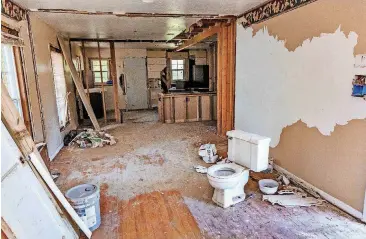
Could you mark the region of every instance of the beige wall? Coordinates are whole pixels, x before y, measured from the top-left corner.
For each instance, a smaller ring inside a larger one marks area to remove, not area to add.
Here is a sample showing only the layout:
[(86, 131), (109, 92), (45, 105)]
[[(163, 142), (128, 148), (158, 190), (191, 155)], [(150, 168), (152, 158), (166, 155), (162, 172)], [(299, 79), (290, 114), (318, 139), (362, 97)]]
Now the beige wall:
[[(343, 126), (337, 126), (330, 136), (324, 136), (315, 128), (309, 128), (301, 121), (285, 128), (282, 132), (279, 144), (269, 153), (276, 159), (276, 163), (287, 170), (338, 199), (343, 201), (357, 210), (362, 212), (366, 185), (366, 120), (353, 120)], [(271, 19), (262, 23), (252, 26), (255, 31), (267, 27), (270, 34), (275, 35), (281, 40), (285, 40), (287, 48), (292, 51), (297, 47), (301, 45), (304, 40), (319, 36), (323, 33), (333, 33), (341, 24), (341, 30), (348, 34), (351, 30), (358, 34), (358, 42), (354, 49), (354, 54), (366, 54), (366, 29), (365, 25), (366, 19), (366, 5), (364, 0), (319, 0), (308, 5)]]
[(71, 118), (70, 120), (70, 124), (61, 132), (59, 127), (55, 94), (54, 89), (53, 75), (50, 56), (51, 52), (50, 48), (51, 44), (54, 47), (59, 48), (57, 40), (57, 31), (31, 13), (30, 17), (35, 53), (39, 85), (44, 118), (46, 139), (48, 150), (50, 157), (53, 157), (63, 145), (63, 138), (66, 133), (77, 127), (77, 121), (76, 104), (73, 83), (68, 67), (65, 68), (65, 73), (67, 89), (71, 93), (69, 97), (69, 106)]

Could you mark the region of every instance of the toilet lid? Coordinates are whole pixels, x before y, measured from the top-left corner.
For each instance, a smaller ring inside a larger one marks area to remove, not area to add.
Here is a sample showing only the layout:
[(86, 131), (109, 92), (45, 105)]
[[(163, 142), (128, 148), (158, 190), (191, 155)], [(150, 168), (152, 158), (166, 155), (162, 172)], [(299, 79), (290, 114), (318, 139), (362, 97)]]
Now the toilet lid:
[(242, 173), (245, 169), (245, 168), (241, 166), (234, 163), (229, 163), (227, 164), (220, 164), (209, 167), (207, 173), (210, 176), (216, 178), (224, 179), (225, 178), (230, 178), (235, 177)]

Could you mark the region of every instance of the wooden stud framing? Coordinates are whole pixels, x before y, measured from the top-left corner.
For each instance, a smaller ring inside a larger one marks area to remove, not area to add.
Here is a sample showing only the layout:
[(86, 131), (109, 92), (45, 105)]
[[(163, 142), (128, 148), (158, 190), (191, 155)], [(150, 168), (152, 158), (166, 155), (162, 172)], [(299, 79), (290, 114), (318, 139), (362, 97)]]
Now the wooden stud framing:
[(72, 76), (72, 78), (74, 82), (81, 99), (90, 118), (92, 122), (95, 129), (95, 130), (99, 131), (100, 127), (93, 110), (91, 106), (88, 98), (84, 90), (81, 79), (79, 77), (70, 55), (68, 53), (67, 48), (64, 43), (63, 39), (61, 36), (57, 36), (62, 52), (67, 63), (70, 69)]
[(115, 118), (117, 123), (121, 122), (120, 115), (119, 107), (118, 88), (117, 73), (116, 66), (115, 47), (114, 42), (110, 42), (110, 46), (111, 64), (111, 69), (110, 69), (112, 81), (113, 81), (114, 103), (115, 114)]
[(230, 25), (222, 26), (222, 27), (218, 35), (218, 51), (217, 58), (218, 56), (217, 73), (217, 131), (219, 135), (225, 135), (227, 131), (234, 129), (234, 109), (235, 75), (235, 44), (236, 24), (234, 20)]
[(82, 54), (83, 60), (84, 76), (84, 80), (87, 91), (87, 96), (89, 99), (90, 101), (89, 94), (90, 94), (89, 91), (89, 81), (87, 75), (87, 63), (86, 52), (85, 48), (84, 41), (81, 42), (82, 46)]
[(100, 65), (99, 69), (100, 69), (101, 80), (102, 92), (103, 110), (104, 116), (104, 123), (107, 123), (107, 116), (106, 112), (105, 97), (104, 86), (102, 70), (101, 58), (100, 45), (99, 41), (97, 41), (98, 53), (99, 65)]

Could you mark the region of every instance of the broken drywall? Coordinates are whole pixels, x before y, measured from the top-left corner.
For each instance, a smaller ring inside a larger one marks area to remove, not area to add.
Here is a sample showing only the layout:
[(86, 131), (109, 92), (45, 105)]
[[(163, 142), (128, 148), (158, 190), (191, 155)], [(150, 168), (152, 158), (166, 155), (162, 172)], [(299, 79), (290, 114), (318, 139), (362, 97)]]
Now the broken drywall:
[(284, 41), (279, 41), (276, 37), (270, 36), (266, 28), (253, 36), (253, 28), (244, 29), (240, 24), (237, 29), (236, 80), (235, 128), (270, 137), (272, 147), (277, 145), (283, 128), (301, 120), (309, 127), (315, 127), (324, 135), (330, 135), (336, 124), (344, 125), (353, 119), (366, 119), (366, 103), (363, 99), (351, 97), (352, 83), (355, 59), (352, 51), (357, 43), (357, 34), (351, 31), (347, 37), (339, 28), (333, 34), (323, 34), (319, 37), (315, 37), (311, 40), (305, 40), (302, 45), (291, 52), (286, 48)]

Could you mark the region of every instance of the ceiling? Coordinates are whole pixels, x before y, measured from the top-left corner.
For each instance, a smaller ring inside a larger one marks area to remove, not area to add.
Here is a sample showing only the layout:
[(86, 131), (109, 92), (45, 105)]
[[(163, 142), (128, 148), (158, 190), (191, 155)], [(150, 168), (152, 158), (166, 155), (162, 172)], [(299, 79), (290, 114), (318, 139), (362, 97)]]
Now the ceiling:
[(170, 40), (198, 20), (197, 18), (173, 18), (169, 17), (161, 18), (156, 18), (136, 17), (132, 18), (126, 17), (119, 17), (112, 15), (86, 15), (82, 14), (60, 13), (33, 12), (30, 14), (35, 15), (57, 30), (61, 32), (66, 36), (72, 38), (95, 38), (118, 39), (152, 40)]
[(86, 11), (97, 11), (126, 13), (129, 12), (135, 13), (139, 12), (154, 13), (170, 13), (193, 14), (213, 14), (236, 15), (240, 14), (268, 0), (131, 0), (127, 1), (119, 0), (107, 0), (103, 1), (99, 0), (14, 0), (19, 4), (29, 9), (70, 9)]
[[(64, 35), (71, 38), (96, 38), (117, 39), (124, 40), (128, 39), (143, 40), (170, 40), (202, 18), (197, 16), (187, 16), (187, 14), (193, 14), (202, 15), (206, 14), (225, 15), (236, 15), (241, 14), (253, 7), (265, 2), (267, 0), (162, 0), (132, 0), (128, 1), (118, 0), (106, 0), (104, 1), (96, 0), (14, 0), (19, 4), (31, 10), (31, 14), (35, 15), (60, 32)], [(166, 17), (136, 17), (116, 16), (107, 12), (112, 12), (115, 14), (136, 13), (184, 14), (180, 17), (164, 16)], [(89, 14), (50, 12), (37, 11), (37, 9), (52, 9), (75, 10), (93, 12), (94, 14)], [(96, 10), (104, 13), (102, 14), (95, 14)]]

